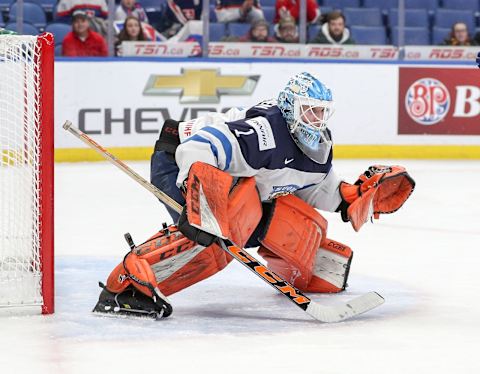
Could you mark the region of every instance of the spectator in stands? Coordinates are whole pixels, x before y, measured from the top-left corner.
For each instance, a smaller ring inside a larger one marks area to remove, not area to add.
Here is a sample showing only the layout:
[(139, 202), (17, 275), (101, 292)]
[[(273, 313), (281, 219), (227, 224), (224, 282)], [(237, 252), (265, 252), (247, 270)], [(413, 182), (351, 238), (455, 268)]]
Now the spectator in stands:
[(56, 18), (60, 21), (67, 22), (71, 22), (73, 13), (77, 10), (82, 10), (87, 14), (90, 25), (90, 29), (99, 33), (103, 36), (107, 35), (108, 26), (106, 21), (108, 17), (108, 8), (106, 0), (59, 0), (57, 7), (57, 13)]
[(162, 20), (162, 24), (158, 27), (166, 37), (169, 38), (173, 36), (190, 20), (200, 20), (202, 11), (202, 0), (167, 0), (167, 7), (165, 15)]
[(345, 27), (345, 16), (339, 11), (332, 11), (327, 16), (327, 22), (323, 24), (318, 34), (310, 43), (327, 44), (355, 44), (354, 40), (351, 38), (349, 29)]
[(121, 56), (122, 52), (121, 45), (123, 41), (144, 41), (149, 40), (145, 36), (140, 21), (137, 17), (133, 16), (128, 16), (125, 20), (123, 28), (118, 35), (115, 45), (115, 52), (117, 56)]
[(90, 29), (89, 19), (85, 11), (81, 10), (75, 10), (72, 15), (72, 31), (67, 34), (63, 40), (62, 47), (63, 56), (75, 57), (94, 56), (108, 56), (108, 51), (106, 41), (100, 34)]
[(142, 22), (149, 23), (147, 15), (143, 7), (138, 3), (134, 0), (121, 0), (121, 2), (118, 6), (115, 11), (115, 21), (123, 21), (129, 16), (133, 16), (137, 18)]
[(260, 19), (264, 19), (264, 15), (259, 5), (258, 0), (216, 0), (217, 5), (215, 11), (218, 22), (224, 23), (233, 22), (246, 22), (251, 23), (255, 21)]
[(241, 37), (236, 40), (239, 42), (277, 42), (273, 37), (269, 36), (269, 25), (267, 21), (261, 19), (253, 22), (249, 31), (246, 35)]
[[(280, 19), (285, 17), (289, 15), (293, 17), (298, 24), (299, 20), (300, 6), (300, 1), (296, 0), (277, 0), (275, 5), (276, 9), (274, 23), (279, 23)], [(319, 20), (320, 16), (320, 9), (316, 0), (306, 0), (307, 8), (307, 22), (311, 24), (315, 23)]]
[(295, 20), (292, 16), (287, 16), (280, 19), (279, 23), (276, 25), (275, 30), (276, 30), (275, 37), (278, 42), (285, 43), (298, 43), (299, 41), (298, 29)]
[(448, 38), (444, 40), (443, 45), (458, 46), (467, 46), (476, 45), (476, 42), (472, 39), (470, 37), (468, 33), (468, 29), (466, 24), (462, 22), (457, 22), (453, 24), (450, 34)]

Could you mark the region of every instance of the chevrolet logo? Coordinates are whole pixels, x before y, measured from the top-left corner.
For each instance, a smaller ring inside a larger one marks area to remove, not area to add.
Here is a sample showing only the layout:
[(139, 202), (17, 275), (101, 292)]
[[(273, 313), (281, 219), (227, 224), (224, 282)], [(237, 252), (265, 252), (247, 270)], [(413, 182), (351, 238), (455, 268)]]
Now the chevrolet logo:
[(219, 69), (181, 69), (181, 75), (151, 75), (143, 92), (144, 95), (176, 96), (180, 95), (180, 103), (218, 103), (220, 100), (220, 95), (251, 95), (253, 92), (259, 79), (258, 75), (249, 76), (237, 75), (228, 75), (224, 76), (220, 75)]

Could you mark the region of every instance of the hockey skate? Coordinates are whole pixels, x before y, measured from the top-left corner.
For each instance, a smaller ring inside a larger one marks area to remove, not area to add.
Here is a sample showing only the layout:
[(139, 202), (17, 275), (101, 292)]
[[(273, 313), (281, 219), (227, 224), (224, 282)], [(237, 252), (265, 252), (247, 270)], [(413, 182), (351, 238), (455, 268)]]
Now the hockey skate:
[(135, 289), (133, 286), (130, 286), (120, 293), (113, 293), (107, 290), (107, 288), (100, 281), (99, 285), (103, 289), (99, 297), (99, 299), (93, 310), (94, 313), (98, 313), (114, 315), (120, 315), (142, 317), (157, 319), (165, 318), (171, 315), (172, 311), (172, 308), (170, 304), (160, 297), (151, 298)]

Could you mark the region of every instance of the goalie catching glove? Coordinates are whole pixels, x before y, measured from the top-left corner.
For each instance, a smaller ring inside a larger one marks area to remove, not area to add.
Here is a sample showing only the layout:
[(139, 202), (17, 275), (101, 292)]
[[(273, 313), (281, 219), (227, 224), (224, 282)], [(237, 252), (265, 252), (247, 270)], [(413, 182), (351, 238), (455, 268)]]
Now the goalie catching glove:
[(377, 220), (380, 214), (385, 214), (392, 213), (398, 210), (410, 196), (415, 186), (415, 182), (402, 166), (391, 166), (375, 165), (369, 167), (358, 179), (353, 186), (345, 182), (341, 182), (340, 187), (340, 194), (342, 198), (342, 202), (337, 210), (341, 212), (342, 218), (345, 222), (350, 221), (355, 231), (358, 231), (372, 216)]

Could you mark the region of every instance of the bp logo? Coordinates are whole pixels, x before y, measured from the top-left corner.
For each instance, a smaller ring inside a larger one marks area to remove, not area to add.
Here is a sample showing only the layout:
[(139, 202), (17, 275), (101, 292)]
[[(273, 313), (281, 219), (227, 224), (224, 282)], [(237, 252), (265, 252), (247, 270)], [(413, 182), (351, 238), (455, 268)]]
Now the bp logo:
[(433, 125), (439, 122), (447, 115), (450, 104), (450, 96), (448, 91), (444, 84), (438, 80), (431, 78), (422, 78), (413, 83), (406, 92), (405, 101), (406, 110), (410, 117), (416, 122), (423, 125)]

